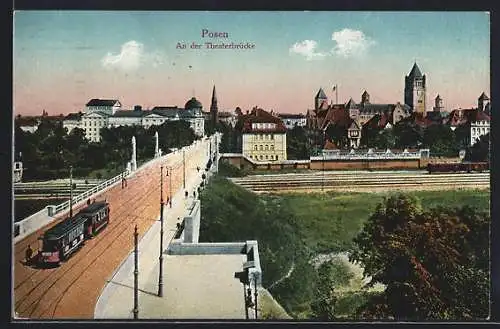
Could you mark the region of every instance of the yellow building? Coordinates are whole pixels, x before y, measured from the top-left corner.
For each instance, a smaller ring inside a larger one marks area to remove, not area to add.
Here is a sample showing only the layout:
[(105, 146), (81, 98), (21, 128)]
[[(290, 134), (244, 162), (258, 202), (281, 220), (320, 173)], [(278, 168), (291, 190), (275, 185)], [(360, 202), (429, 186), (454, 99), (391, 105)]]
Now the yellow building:
[(242, 154), (255, 161), (262, 162), (273, 162), (287, 160), (286, 128), (281, 120), (268, 112), (258, 108), (254, 108), (249, 114), (243, 116), (240, 122), (241, 136)]

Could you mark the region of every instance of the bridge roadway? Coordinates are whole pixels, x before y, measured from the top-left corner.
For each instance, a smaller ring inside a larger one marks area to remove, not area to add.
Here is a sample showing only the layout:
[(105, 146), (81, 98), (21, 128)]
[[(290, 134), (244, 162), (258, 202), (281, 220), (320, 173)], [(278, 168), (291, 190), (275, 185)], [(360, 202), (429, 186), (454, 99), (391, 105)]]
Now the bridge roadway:
[[(170, 195), (183, 190), (183, 159), (182, 150), (178, 152), (159, 158), (140, 168), (128, 179), (128, 186), (122, 189), (120, 182), (103, 193), (96, 199), (106, 199), (110, 204), (110, 222), (107, 228), (91, 240), (86, 241), (84, 246), (59, 267), (50, 269), (38, 269), (24, 264), (24, 253), (29, 244), (36, 252), (41, 246), (38, 238), (48, 228), (59, 222), (62, 218), (26, 237), (14, 245), (13, 265), (14, 269), (14, 283), (13, 315), (17, 318), (45, 319), (50, 318), (59, 318), (88, 319), (93, 318), (95, 305), (102, 290), (113, 273), (133, 248), (133, 230), (137, 224), (140, 239), (156, 221), (160, 212), (160, 165), (173, 167), (169, 178), (164, 167), (164, 200)], [(201, 174), (208, 160), (208, 140), (204, 140), (185, 151), (186, 180)], [(196, 167), (202, 168), (199, 172)]]
[(327, 171), (325, 172), (312, 172), (276, 175), (272, 174), (267, 175), (252, 175), (244, 177), (230, 178), (233, 182), (254, 192), (261, 193), (304, 192), (327, 191), (355, 191), (374, 192), (390, 190), (435, 190), (465, 188), (490, 188), (490, 173), (443, 173), (429, 174), (425, 171)]

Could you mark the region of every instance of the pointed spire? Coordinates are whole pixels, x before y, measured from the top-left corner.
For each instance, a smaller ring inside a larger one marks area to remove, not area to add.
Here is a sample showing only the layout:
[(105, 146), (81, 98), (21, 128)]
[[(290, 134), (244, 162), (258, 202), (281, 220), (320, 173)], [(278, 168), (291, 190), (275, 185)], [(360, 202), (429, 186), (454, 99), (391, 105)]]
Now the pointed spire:
[(422, 74), (416, 62), (416, 60), (408, 76), (414, 78), (421, 78), (422, 76)]
[(327, 99), (327, 97), (325, 93), (322, 88), (320, 88), (315, 98), (318, 99)]
[(210, 110), (213, 111), (217, 111), (218, 109), (217, 99), (215, 86), (214, 84), (213, 89), (211, 103)]
[(483, 92), (482, 93), (479, 98), (479, 100), (489, 100), (488, 96)]

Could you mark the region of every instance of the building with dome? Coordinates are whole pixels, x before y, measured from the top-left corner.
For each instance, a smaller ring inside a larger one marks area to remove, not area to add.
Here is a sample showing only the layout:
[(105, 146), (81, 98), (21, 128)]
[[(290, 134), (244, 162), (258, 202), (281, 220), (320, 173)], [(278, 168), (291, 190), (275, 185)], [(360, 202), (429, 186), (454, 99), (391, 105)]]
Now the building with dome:
[(122, 126), (135, 126), (140, 125), (147, 129), (154, 125), (160, 125), (168, 121), (172, 121), (183, 120), (189, 122), (196, 136), (200, 137), (204, 136), (204, 119), (202, 109), (202, 104), (194, 96), (185, 103), (184, 109), (176, 106), (157, 106), (149, 110), (143, 110), (141, 106), (134, 106), (133, 110), (115, 110), (111, 113), (104, 112), (93, 109), (90, 113), (79, 115), (75, 113), (71, 113), (64, 118), (63, 123), (63, 127), (68, 128), (68, 132), (75, 128), (84, 129), (86, 138), (93, 142), (99, 142), (101, 139), (100, 130), (103, 128), (110, 128)]

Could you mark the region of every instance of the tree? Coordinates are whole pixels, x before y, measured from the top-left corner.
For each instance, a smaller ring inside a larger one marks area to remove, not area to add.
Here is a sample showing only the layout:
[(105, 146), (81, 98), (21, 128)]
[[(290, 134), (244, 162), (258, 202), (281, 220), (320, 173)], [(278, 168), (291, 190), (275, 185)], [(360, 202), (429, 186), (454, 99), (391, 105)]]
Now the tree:
[(458, 144), (455, 139), (455, 135), (449, 126), (443, 125), (441, 124), (429, 125), (424, 131), (423, 136), (422, 146), (430, 149), (431, 154), (435, 155), (444, 156), (457, 156), (459, 149)]
[(387, 286), (381, 295), (371, 298), (361, 313), (364, 318), (391, 318), (401, 320), (429, 320), (434, 319), (449, 320), (483, 319), (488, 316), (489, 285), (488, 262), (488, 227), (490, 219), (488, 215), (466, 206), (458, 209), (438, 208), (424, 212), (418, 200), (404, 195), (398, 195), (389, 198), (379, 205), (355, 240), (357, 247), (350, 256), (352, 260), (361, 262), (365, 268), (364, 275), (373, 277), (371, 283), (380, 282)]
[(326, 137), (330, 138), (336, 145), (340, 148), (346, 147), (349, 143), (347, 136), (347, 128), (340, 125), (334, 124), (330, 124), (326, 130)]
[(490, 137), (488, 132), (488, 134), (480, 136), (479, 141), (476, 142), (472, 147), (468, 148), (466, 155), (465, 160), (470, 161), (485, 161), (490, 162)]
[(308, 140), (305, 129), (299, 126), (295, 126), (292, 130), (287, 130), (287, 159), (309, 159)]
[(410, 117), (402, 120), (395, 124), (393, 128), (395, 139), (395, 146), (398, 148), (416, 148), (420, 146), (422, 142), (423, 138), (423, 129), (418, 125), (414, 121), (412, 117)]

